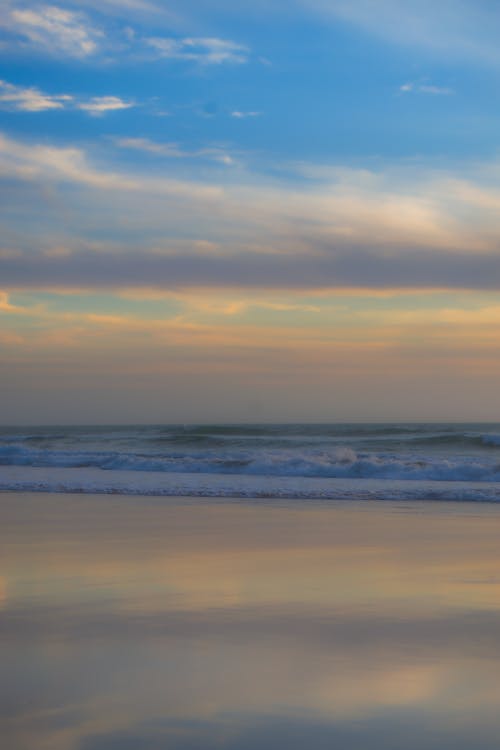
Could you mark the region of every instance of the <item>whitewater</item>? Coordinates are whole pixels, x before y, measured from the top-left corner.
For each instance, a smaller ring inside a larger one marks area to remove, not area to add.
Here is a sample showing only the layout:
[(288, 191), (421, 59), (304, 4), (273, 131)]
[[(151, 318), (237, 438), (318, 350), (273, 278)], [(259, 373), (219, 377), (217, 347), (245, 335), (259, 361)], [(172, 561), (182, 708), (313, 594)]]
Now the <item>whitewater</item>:
[(500, 502), (500, 424), (419, 424), (167, 425), (20, 427), (0, 427), (0, 490), (158, 495), (168, 496), (339, 499), (401, 499), (458, 500)]

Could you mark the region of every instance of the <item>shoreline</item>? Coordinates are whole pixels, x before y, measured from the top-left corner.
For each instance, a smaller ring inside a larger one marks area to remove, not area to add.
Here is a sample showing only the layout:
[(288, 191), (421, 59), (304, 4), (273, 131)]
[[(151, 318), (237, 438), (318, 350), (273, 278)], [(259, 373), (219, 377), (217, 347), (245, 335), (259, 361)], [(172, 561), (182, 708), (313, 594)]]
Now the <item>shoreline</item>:
[(500, 503), (493, 501), (449, 500), (445, 501), (433, 498), (379, 499), (360, 497), (335, 498), (315, 497), (259, 496), (147, 494), (106, 492), (27, 490), (16, 490), (0, 489), (0, 511), (3, 502), (13, 503), (24, 502), (34, 505), (43, 512), (45, 499), (49, 508), (54, 505), (61, 507), (67, 502), (67, 510), (77, 506), (118, 511), (125, 507), (134, 508), (139, 514), (144, 510), (157, 508), (203, 510), (213, 507), (234, 510), (238, 514), (238, 508), (269, 511), (298, 513), (317, 512), (348, 514), (372, 513), (381, 517), (394, 514), (422, 517), (430, 522), (436, 517), (449, 518), (455, 516), (460, 517), (489, 516), (500, 519)]
[(500, 504), (500, 482), (439, 481), (379, 479), (365, 478), (361, 479), (320, 477), (191, 473), (91, 469), (86, 467), (78, 468), (17, 466), (1, 466), (0, 471), (0, 492), (34, 492), (139, 496), (211, 498), (239, 498), (299, 500), (361, 500), (377, 502), (394, 501), (408, 502), (415, 501), (464, 502)]

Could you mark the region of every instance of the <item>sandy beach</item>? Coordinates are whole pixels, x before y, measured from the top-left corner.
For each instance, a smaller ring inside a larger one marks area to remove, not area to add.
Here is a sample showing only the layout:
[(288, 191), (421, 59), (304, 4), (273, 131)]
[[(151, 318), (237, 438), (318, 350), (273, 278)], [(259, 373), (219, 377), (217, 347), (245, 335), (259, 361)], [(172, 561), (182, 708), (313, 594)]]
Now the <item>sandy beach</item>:
[(0, 644), (2, 656), (0, 732), (7, 750), (151, 750), (158, 748), (320, 748), (497, 749), (500, 741), (498, 702), (500, 695), (500, 508), (492, 504), (277, 501), (5, 493), (0, 493)]

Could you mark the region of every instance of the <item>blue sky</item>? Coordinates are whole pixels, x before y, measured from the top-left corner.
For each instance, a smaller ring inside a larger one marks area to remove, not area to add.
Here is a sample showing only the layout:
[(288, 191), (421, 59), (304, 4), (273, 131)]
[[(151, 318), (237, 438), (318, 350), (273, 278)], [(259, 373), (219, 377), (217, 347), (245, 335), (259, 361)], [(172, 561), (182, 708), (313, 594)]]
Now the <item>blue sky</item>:
[[(376, 15), (368, 2), (349, 3), (359, 12), (340, 12), (344, 3), (238, 4), (238, 13), (220, 3), (159, 4), (143, 11), (140, 4), (103, 4), (77, 3), (61, 6), (10, 3), (2, 13), (3, 116), (5, 132), (74, 143), (117, 136), (171, 140), (193, 149), (206, 147), (207, 143), (252, 153), (246, 156), (262, 169), (271, 169), (279, 159), (345, 160), (425, 156), (453, 159), (496, 153), (498, 102), (494, 95), (500, 55), (487, 48), (490, 18), (480, 10), (488, 4), (453, 3), (449, 13), (433, 11), (431, 3), (381, 2)], [(45, 100), (14, 99), (35, 88)], [(26, 117), (30, 107), (36, 108), (37, 117)], [(394, 17), (392, 28), (383, 15)], [(469, 16), (476, 22), (468, 28)], [(412, 24), (423, 28), (415, 33)]]
[(0, 245), (0, 336), (4, 363), (4, 421), (160, 421), (247, 420), (255, 414), (262, 419), (500, 419), (492, 409), (500, 367), (496, 346), (500, 309), (498, 102), (500, 8), (487, 1), (335, 0), (166, 2), (98, 0), (52, 4), (7, 0), (0, 11), (0, 175), (2, 239)]

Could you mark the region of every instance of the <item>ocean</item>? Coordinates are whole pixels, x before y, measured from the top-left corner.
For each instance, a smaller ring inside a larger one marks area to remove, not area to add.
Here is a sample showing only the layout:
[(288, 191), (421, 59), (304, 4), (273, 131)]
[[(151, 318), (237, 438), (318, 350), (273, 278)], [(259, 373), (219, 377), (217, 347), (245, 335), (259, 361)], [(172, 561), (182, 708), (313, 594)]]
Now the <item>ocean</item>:
[(497, 750), (500, 746), (500, 460), (500, 425), (390, 424), (259, 425), (243, 425), (2, 428), (0, 437), (0, 738), (5, 750), (194, 750), (356, 749), (393, 750)]
[(417, 423), (351, 424), (246, 424), (8, 427), (0, 428), (0, 490), (245, 498), (350, 499), (396, 500), (415, 499), (483, 501), (500, 502), (500, 424), (443, 424)]

